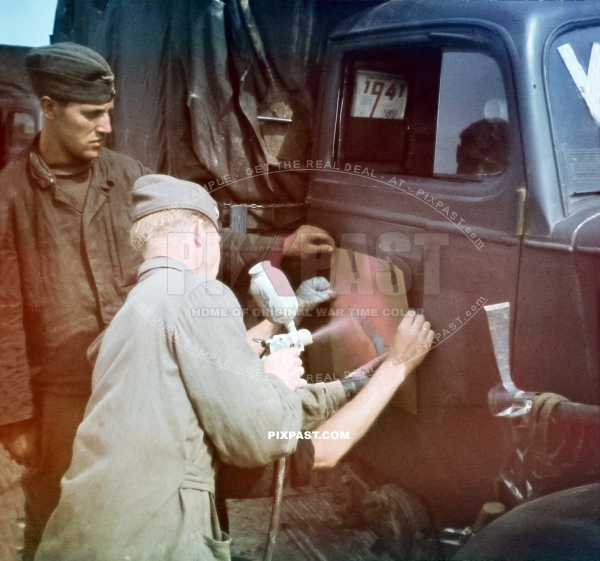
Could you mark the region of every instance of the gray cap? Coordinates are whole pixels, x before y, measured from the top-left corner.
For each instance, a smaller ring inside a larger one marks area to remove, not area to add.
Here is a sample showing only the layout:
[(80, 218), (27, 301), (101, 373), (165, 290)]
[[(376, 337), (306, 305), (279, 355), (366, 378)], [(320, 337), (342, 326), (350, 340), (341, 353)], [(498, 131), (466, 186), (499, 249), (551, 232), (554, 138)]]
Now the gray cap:
[(91, 49), (74, 43), (64, 42), (32, 49), (26, 56), (25, 64), (32, 87), (38, 98), (46, 96), (59, 100), (95, 104), (102, 104), (110, 102), (115, 96), (114, 76), (106, 60), (100, 55)]
[(133, 222), (137, 221), (146, 216), (163, 210), (180, 209), (187, 209), (199, 212), (211, 220), (217, 230), (219, 229), (218, 219), (219, 213), (217, 204), (205, 189), (198, 184), (172, 177), (167, 175), (152, 174), (140, 177), (135, 183), (132, 191), (133, 211)]

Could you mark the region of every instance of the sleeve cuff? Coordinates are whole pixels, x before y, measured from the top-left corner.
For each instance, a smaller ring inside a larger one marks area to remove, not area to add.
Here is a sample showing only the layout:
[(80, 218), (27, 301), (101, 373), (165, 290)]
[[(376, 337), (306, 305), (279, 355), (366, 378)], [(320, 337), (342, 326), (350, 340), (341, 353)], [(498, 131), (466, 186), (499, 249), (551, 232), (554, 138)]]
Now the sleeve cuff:
[(327, 394), (328, 409), (335, 413), (344, 406), (348, 402), (347, 398), (346, 393), (340, 381), (336, 380), (337, 381), (325, 383)]

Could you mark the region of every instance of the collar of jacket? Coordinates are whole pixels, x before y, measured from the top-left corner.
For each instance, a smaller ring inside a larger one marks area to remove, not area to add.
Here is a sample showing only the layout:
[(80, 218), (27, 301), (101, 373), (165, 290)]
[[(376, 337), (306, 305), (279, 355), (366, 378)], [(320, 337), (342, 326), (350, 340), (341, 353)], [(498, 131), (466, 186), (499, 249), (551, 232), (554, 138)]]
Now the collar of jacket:
[(158, 269), (165, 269), (163, 268), (173, 269), (183, 273), (192, 271), (185, 265), (176, 259), (163, 256), (158, 256), (144, 261), (140, 266), (138, 270), (138, 282), (142, 280), (147, 275)]
[[(42, 158), (39, 152), (39, 133), (34, 139), (30, 147), (28, 157), (28, 161), (30, 173), (40, 187), (44, 189), (48, 188), (56, 183), (56, 179)], [(90, 187), (94, 186), (99, 188), (107, 194), (109, 190), (115, 184), (111, 177), (111, 170), (102, 159), (102, 152), (104, 149), (102, 147), (99, 157), (94, 160), (92, 164), (92, 177)]]

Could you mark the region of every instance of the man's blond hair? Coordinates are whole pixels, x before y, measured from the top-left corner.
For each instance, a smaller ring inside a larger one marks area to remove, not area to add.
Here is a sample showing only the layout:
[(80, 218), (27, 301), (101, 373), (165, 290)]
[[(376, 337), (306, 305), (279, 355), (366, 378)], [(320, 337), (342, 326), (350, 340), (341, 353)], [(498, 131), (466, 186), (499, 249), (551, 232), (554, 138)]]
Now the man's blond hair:
[(211, 220), (203, 214), (190, 209), (175, 208), (161, 211), (150, 214), (133, 223), (130, 233), (130, 241), (133, 246), (140, 250), (145, 258), (149, 247), (154, 241), (166, 238), (167, 234), (183, 233), (187, 233), (194, 222), (199, 219), (203, 219), (205, 226), (207, 230), (216, 230)]

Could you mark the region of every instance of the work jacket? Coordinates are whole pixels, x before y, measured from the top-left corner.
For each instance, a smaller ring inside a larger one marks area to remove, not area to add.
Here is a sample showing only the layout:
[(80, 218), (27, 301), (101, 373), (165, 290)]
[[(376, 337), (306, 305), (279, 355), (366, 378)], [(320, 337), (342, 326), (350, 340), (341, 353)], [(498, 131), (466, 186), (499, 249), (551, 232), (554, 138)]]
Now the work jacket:
[(262, 363), (247, 342), (241, 309), (231, 291), (220, 282), (197, 276), (176, 260), (156, 257), (141, 265), (139, 281), (105, 333), (94, 371), (92, 394), (74, 443), (72, 463), (61, 484), (61, 499), (45, 530), (35, 561), (93, 559), (97, 561), (138, 560), (229, 560), (228, 538), (219, 531), (217, 519), (211, 515), (217, 460), (242, 467), (251, 467), (271, 462), (294, 451), (299, 431), (314, 429), (346, 402), (341, 384), (313, 384), (293, 393), (280, 379), (264, 371)]
[(77, 210), (75, 201), (57, 186), (55, 178), (42, 162), (35, 143), (3, 170), (0, 179), (0, 425), (26, 419), (32, 415), (32, 388), (51, 392), (89, 394), (92, 368), (86, 359), (85, 349), (110, 321), (122, 304), (129, 289), (135, 282), (136, 269), (142, 261), (141, 254), (128, 243), (131, 224), (131, 189), (135, 180), (150, 171), (133, 159), (103, 148), (92, 166), (91, 180), (83, 212)]

